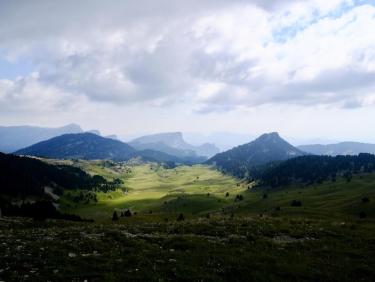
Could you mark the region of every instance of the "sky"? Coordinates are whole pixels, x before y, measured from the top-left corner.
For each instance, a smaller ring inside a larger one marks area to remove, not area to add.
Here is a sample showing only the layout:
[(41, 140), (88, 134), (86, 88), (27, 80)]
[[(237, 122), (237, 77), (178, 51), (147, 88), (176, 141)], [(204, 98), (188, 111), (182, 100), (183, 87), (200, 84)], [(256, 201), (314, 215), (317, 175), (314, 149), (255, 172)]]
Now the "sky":
[(178, 0), (105, 0), (58, 1), (40, 0), (0, 0), (0, 125), (18, 125), (59, 126), (70, 123), (80, 124), (85, 130), (98, 129), (104, 134), (115, 134), (124, 139), (151, 133), (175, 131), (186, 132), (192, 141), (229, 136), (251, 136), (276, 131), (300, 144), (316, 141), (345, 140), (375, 142), (374, 122), (375, 118), (375, 0)]

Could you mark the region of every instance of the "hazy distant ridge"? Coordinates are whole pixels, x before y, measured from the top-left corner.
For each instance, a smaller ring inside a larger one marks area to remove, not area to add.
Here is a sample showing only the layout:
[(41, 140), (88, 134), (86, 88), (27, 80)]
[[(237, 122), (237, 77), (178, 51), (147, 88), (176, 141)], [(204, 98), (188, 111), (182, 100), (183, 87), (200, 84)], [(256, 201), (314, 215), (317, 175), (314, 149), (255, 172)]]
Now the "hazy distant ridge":
[(327, 155), (331, 156), (344, 155), (357, 155), (361, 153), (366, 153), (375, 154), (375, 144), (364, 143), (354, 142), (340, 142), (342, 143), (323, 145), (317, 144), (311, 145), (307, 145), (299, 146), (298, 148), (303, 151), (313, 154), (320, 155)]
[(135, 139), (129, 142), (130, 145), (137, 149), (151, 149), (160, 151), (180, 157), (192, 157), (203, 156), (208, 158), (211, 157), (219, 152), (219, 150), (214, 144), (206, 143), (199, 146), (194, 146), (189, 144), (185, 141), (181, 132), (172, 132), (168, 133), (162, 133), (150, 135), (143, 136)]
[(34, 144), (60, 135), (72, 133), (82, 133), (83, 131), (79, 125), (75, 124), (70, 124), (65, 126), (56, 128), (47, 128), (31, 126), (0, 126), (0, 151), (2, 152), (9, 153)]

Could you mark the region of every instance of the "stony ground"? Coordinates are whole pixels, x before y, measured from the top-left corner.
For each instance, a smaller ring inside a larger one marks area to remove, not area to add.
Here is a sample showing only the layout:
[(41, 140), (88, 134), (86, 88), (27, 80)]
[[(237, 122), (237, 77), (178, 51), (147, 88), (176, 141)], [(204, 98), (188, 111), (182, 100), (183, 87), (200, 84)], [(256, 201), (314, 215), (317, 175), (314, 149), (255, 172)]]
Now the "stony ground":
[(155, 214), (147, 220), (122, 219), (117, 223), (98, 224), (94, 223), (76, 223), (60, 221), (37, 222), (27, 219), (0, 219), (0, 281), (242, 281), (375, 281), (375, 223), (368, 221), (338, 222), (300, 219), (245, 217), (235, 218), (225, 217), (192, 219), (181, 222), (159, 220)]

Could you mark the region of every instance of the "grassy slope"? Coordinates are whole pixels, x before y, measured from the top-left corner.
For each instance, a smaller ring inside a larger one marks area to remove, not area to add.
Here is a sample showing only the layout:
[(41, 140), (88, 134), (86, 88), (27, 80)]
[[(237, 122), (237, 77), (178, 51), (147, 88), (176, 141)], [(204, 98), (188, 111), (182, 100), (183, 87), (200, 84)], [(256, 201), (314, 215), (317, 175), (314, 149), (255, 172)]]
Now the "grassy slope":
[[(191, 167), (183, 166), (172, 169), (165, 169), (159, 166), (150, 164), (133, 166), (129, 168), (122, 166), (104, 167), (102, 162), (85, 162), (79, 161), (78, 166), (93, 174), (99, 174), (109, 179), (120, 177), (125, 182), (121, 190), (109, 193), (98, 193), (98, 203), (82, 204), (77, 204), (67, 201), (65, 197), (61, 201), (63, 210), (71, 213), (75, 213), (87, 218), (102, 219), (108, 219), (115, 208), (128, 208), (141, 213), (147, 213), (151, 211), (155, 213), (172, 214), (181, 213), (200, 215), (210, 212), (220, 212), (223, 208), (228, 213), (257, 214), (313, 217), (318, 218), (357, 218), (360, 212), (365, 212), (369, 218), (375, 218), (375, 175), (369, 175), (355, 176), (350, 183), (340, 179), (336, 183), (328, 182), (318, 185), (305, 187), (297, 186), (274, 190), (261, 189), (248, 191), (244, 183), (237, 186), (238, 181), (231, 177), (223, 175), (219, 172), (206, 166), (195, 166)], [(290, 207), (291, 200), (298, 200), (302, 201), (302, 207)], [(242, 194), (245, 199), (240, 202), (235, 202), (234, 197), (238, 194)], [(366, 196), (370, 198), (370, 203), (362, 203), (362, 198)], [(226, 192), (230, 193), (230, 197), (225, 197)], [(265, 192), (269, 197), (263, 199)], [(281, 207), (278, 212), (275, 207)], [(209, 198), (206, 193), (210, 193)]]
[(113, 210), (117, 208), (122, 209), (129, 208), (135, 211), (143, 213), (154, 212), (159, 212), (175, 213), (180, 212), (194, 214), (217, 210), (232, 203), (234, 198), (225, 196), (226, 192), (234, 193), (238, 194), (244, 191), (245, 187), (244, 185), (237, 186), (236, 180), (206, 166), (181, 166), (174, 169), (165, 169), (159, 166), (151, 164), (145, 165), (140, 165), (131, 167), (131, 172), (125, 172), (117, 168), (117, 172), (109, 168), (102, 168), (101, 163), (87, 162), (82, 167), (93, 174), (100, 174), (110, 179), (118, 177), (124, 180), (123, 188), (110, 193), (97, 192), (98, 203), (82, 204), (77, 204), (67, 201), (66, 197), (61, 200), (61, 206), (63, 210), (71, 213), (75, 213), (87, 218), (104, 219), (108, 219), (112, 214)]
[[(357, 218), (360, 212), (365, 212), (369, 218), (375, 218), (375, 174), (355, 176), (351, 182), (347, 182), (341, 179), (336, 182), (328, 182), (318, 185), (304, 187), (300, 186), (289, 187), (276, 190), (262, 190), (246, 193), (244, 202), (239, 206), (239, 211), (250, 213), (260, 213), (286, 215), (294, 215), (321, 218)], [(290, 203), (294, 200), (298, 200), (302, 202), (302, 207), (291, 207)], [(364, 197), (370, 197), (370, 203), (362, 203)], [(269, 196), (265, 199), (262, 198), (265, 192)], [(280, 211), (276, 211), (276, 207), (280, 207)]]

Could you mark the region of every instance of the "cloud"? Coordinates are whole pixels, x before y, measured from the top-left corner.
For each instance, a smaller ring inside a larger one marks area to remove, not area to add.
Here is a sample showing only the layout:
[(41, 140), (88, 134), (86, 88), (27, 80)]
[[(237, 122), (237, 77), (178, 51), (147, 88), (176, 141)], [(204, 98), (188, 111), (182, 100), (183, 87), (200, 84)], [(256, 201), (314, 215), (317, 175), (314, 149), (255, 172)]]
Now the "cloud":
[(375, 6), (347, 0), (273, 1), (227, 1), (221, 0), (191, 1), (144, 0), (134, 3), (127, 1), (70, 1), (54, 2), (41, 0), (32, 2), (0, 1), (0, 56), (7, 60), (17, 62), (27, 60), (37, 75), (30, 74), (11, 80), (2, 80), (0, 86), (0, 100), (2, 105), (19, 110), (54, 108), (69, 109), (81, 103), (106, 103), (116, 105), (126, 105), (145, 103), (155, 107), (162, 107), (181, 104), (197, 113), (222, 112), (268, 104), (324, 105), (348, 108), (372, 105), (375, 86), (375, 34), (368, 31), (375, 28)]
[(74, 111), (78, 109), (81, 104), (86, 102), (85, 97), (72, 94), (56, 87), (42, 84), (39, 80), (38, 73), (32, 73), (31, 75), (14, 80), (0, 79), (0, 106), (3, 115), (8, 114), (14, 114), (26, 112), (32, 115), (41, 113), (48, 114), (56, 114), (61, 111), (70, 110)]
[[(302, 28), (292, 37), (281, 42), (272, 37), (272, 31), (269, 26), (280, 26), (283, 21), (278, 18), (270, 19), (268, 14), (263, 11), (251, 13), (260, 24), (256, 33), (251, 30), (254, 25), (246, 24), (247, 19), (238, 15), (248, 12), (244, 9), (234, 14), (240, 17), (229, 17), (225, 14), (200, 22), (198, 37), (209, 38), (209, 47), (205, 52), (210, 59), (205, 58), (204, 62), (209, 66), (201, 72), (208, 83), (219, 82), (222, 86), (216, 93), (212, 93), (203, 103), (203, 108), (210, 108), (214, 103), (213, 111), (220, 105), (235, 107), (285, 103), (297, 104), (302, 106), (309, 105), (329, 105), (340, 107), (350, 104), (360, 106), (369, 105), (375, 89), (374, 71), (375, 61), (374, 35), (368, 33), (368, 27), (375, 27), (375, 8), (371, 6), (358, 6), (353, 8), (338, 16), (324, 16), (307, 26)], [(247, 30), (243, 28), (242, 33), (235, 30), (241, 26), (251, 26)]]

